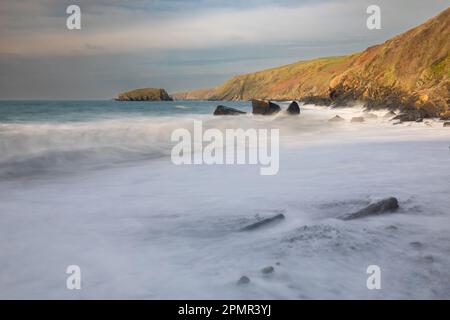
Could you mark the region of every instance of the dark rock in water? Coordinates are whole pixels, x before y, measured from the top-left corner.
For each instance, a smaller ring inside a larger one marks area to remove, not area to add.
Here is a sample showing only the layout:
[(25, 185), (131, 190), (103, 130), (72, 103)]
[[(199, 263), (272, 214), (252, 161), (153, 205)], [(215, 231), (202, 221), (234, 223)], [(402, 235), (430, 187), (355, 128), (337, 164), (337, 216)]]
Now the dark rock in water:
[(417, 118), (415, 122), (419, 123), (422, 122), (423, 122), (423, 118), (418, 118), (418, 120)]
[(397, 198), (391, 197), (372, 204), (363, 209), (360, 210), (354, 213), (348, 214), (339, 218), (345, 220), (349, 220), (379, 215), (389, 212), (395, 212), (399, 207)]
[(252, 100), (252, 104), (253, 114), (270, 115), (278, 112), (282, 109), (278, 105), (269, 101), (259, 100)]
[(292, 101), (287, 110), (288, 113), (291, 114), (300, 114), (300, 108), (297, 102), (296, 101)]
[(391, 225), (385, 228), (388, 230), (397, 230), (398, 228), (398, 227), (394, 225)]
[(233, 108), (227, 107), (222, 105), (218, 105), (220, 106), (217, 106), (214, 112), (214, 115), (235, 115), (246, 114), (246, 112)]
[(282, 214), (277, 214), (275, 216), (263, 219), (255, 223), (249, 225), (241, 229), (243, 231), (249, 231), (257, 229), (272, 223), (285, 219), (285, 216)]
[(357, 123), (355, 122), (360, 123), (364, 122), (364, 117), (354, 117), (350, 120), (352, 121), (350, 122)]
[(443, 125), (443, 127), (450, 127), (450, 122), (444, 122)]
[(387, 119), (385, 118), (392, 118), (396, 116), (396, 113), (392, 111), (387, 112), (383, 117), (383, 118)]
[(337, 115), (334, 117), (329, 119), (328, 121), (331, 122), (342, 122), (346, 120), (338, 115)]
[(250, 283), (250, 279), (246, 276), (243, 276), (238, 280), (237, 285), (244, 285)]
[(269, 274), (273, 272), (274, 272), (274, 267), (270, 266), (268, 266), (262, 269), (261, 270), (262, 273), (265, 274)]

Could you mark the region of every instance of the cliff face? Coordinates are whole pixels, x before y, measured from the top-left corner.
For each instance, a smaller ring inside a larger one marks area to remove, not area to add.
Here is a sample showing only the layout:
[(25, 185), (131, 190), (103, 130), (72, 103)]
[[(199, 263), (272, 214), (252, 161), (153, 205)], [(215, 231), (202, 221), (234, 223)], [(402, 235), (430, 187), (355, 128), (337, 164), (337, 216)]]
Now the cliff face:
[(167, 93), (164, 89), (154, 88), (141, 88), (143, 89), (138, 89), (122, 93), (118, 95), (117, 101), (169, 101), (173, 100)]
[(240, 75), (229, 80), (220, 86), (195, 95), (196, 99), (233, 100), (263, 99), (284, 100), (301, 100), (331, 104), (342, 104), (352, 100), (362, 101), (369, 107), (386, 107), (417, 110), (425, 116), (434, 116), (449, 110), (450, 94), (450, 7), (437, 16), (416, 27), (381, 44), (370, 47), (362, 52), (347, 56), (323, 58), (307, 61), (302, 61), (292, 64), (255, 73)]

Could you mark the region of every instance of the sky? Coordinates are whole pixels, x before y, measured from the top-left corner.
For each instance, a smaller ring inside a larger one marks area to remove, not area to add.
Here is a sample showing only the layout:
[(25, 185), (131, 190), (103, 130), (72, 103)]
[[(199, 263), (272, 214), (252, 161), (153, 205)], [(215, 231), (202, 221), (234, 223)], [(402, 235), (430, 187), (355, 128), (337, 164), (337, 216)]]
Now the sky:
[[(234, 75), (261, 70), (302, 60), (325, 56), (344, 55), (363, 50), (367, 47), (382, 42), (423, 22), (450, 6), (450, 0), (277, 0), (62, 0), (0, 0), (0, 99), (111, 99), (120, 92), (143, 87), (158, 87), (173, 92), (216, 86)], [(366, 25), (368, 5), (377, 4), (381, 10), (381, 30), (369, 30)], [(68, 30), (66, 7), (77, 4), (81, 10), (81, 30)]]

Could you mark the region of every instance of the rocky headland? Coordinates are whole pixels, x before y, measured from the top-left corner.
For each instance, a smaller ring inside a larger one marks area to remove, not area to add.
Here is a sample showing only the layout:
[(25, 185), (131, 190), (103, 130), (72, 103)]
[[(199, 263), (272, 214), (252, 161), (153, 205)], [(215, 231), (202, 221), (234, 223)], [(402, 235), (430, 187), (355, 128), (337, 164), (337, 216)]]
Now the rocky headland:
[(239, 75), (214, 88), (196, 90), (172, 95), (177, 99), (232, 100), (295, 100), (307, 103), (340, 106), (362, 103), (369, 109), (377, 109), (386, 108), (400, 111), (400, 121), (411, 121), (431, 117), (440, 117), (444, 120), (450, 120), (450, 7), (428, 21), (381, 44), (372, 46), (361, 52), (345, 56), (329, 57), (299, 62), (254, 73)]

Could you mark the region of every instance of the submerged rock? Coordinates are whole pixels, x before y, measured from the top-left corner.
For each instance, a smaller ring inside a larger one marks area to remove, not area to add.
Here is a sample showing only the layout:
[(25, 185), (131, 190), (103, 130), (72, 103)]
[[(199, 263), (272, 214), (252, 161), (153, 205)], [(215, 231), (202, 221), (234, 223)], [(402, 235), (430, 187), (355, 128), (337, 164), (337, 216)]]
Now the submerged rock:
[(450, 122), (444, 122), (443, 125), (443, 127), (450, 127)]
[(249, 225), (241, 229), (241, 231), (249, 231), (253, 230), (258, 229), (269, 224), (277, 222), (281, 220), (285, 219), (285, 218), (284, 214), (277, 214), (275, 216), (263, 219), (255, 223)]
[(278, 105), (269, 101), (259, 100), (252, 100), (252, 109), (253, 114), (268, 115), (275, 114), (273, 113), (277, 113), (282, 109)]
[(291, 114), (300, 114), (300, 109), (299, 105), (296, 101), (292, 101), (287, 110), (288, 113)]
[(227, 107), (222, 105), (218, 105), (220, 106), (217, 106), (214, 112), (214, 115), (235, 115), (246, 114), (246, 112), (233, 108)]
[(353, 117), (351, 120), (351, 122), (356, 123), (360, 123), (364, 122), (364, 117)]
[(237, 285), (244, 285), (250, 283), (250, 278), (246, 277), (248, 276), (243, 276), (237, 281)]
[(269, 274), (273, 272), (274, 272), (274, 267), (270, 266), (268, 266), (262, 269), (261, 270), (262, 273), (265, 274)]
[(337, 115), (334, 117), (329, 119), (328, 121), (331, 122), (342, 122), (346, 120), (338, 115)]
[(396, 211), (399, 207), (397, 198), (391, 197), (372, 204), (363, 209), (360, 210), (354, 213), (348, 214), (339, 218), (345, 220), (349, 220), (379, 215), (390, 212)]

